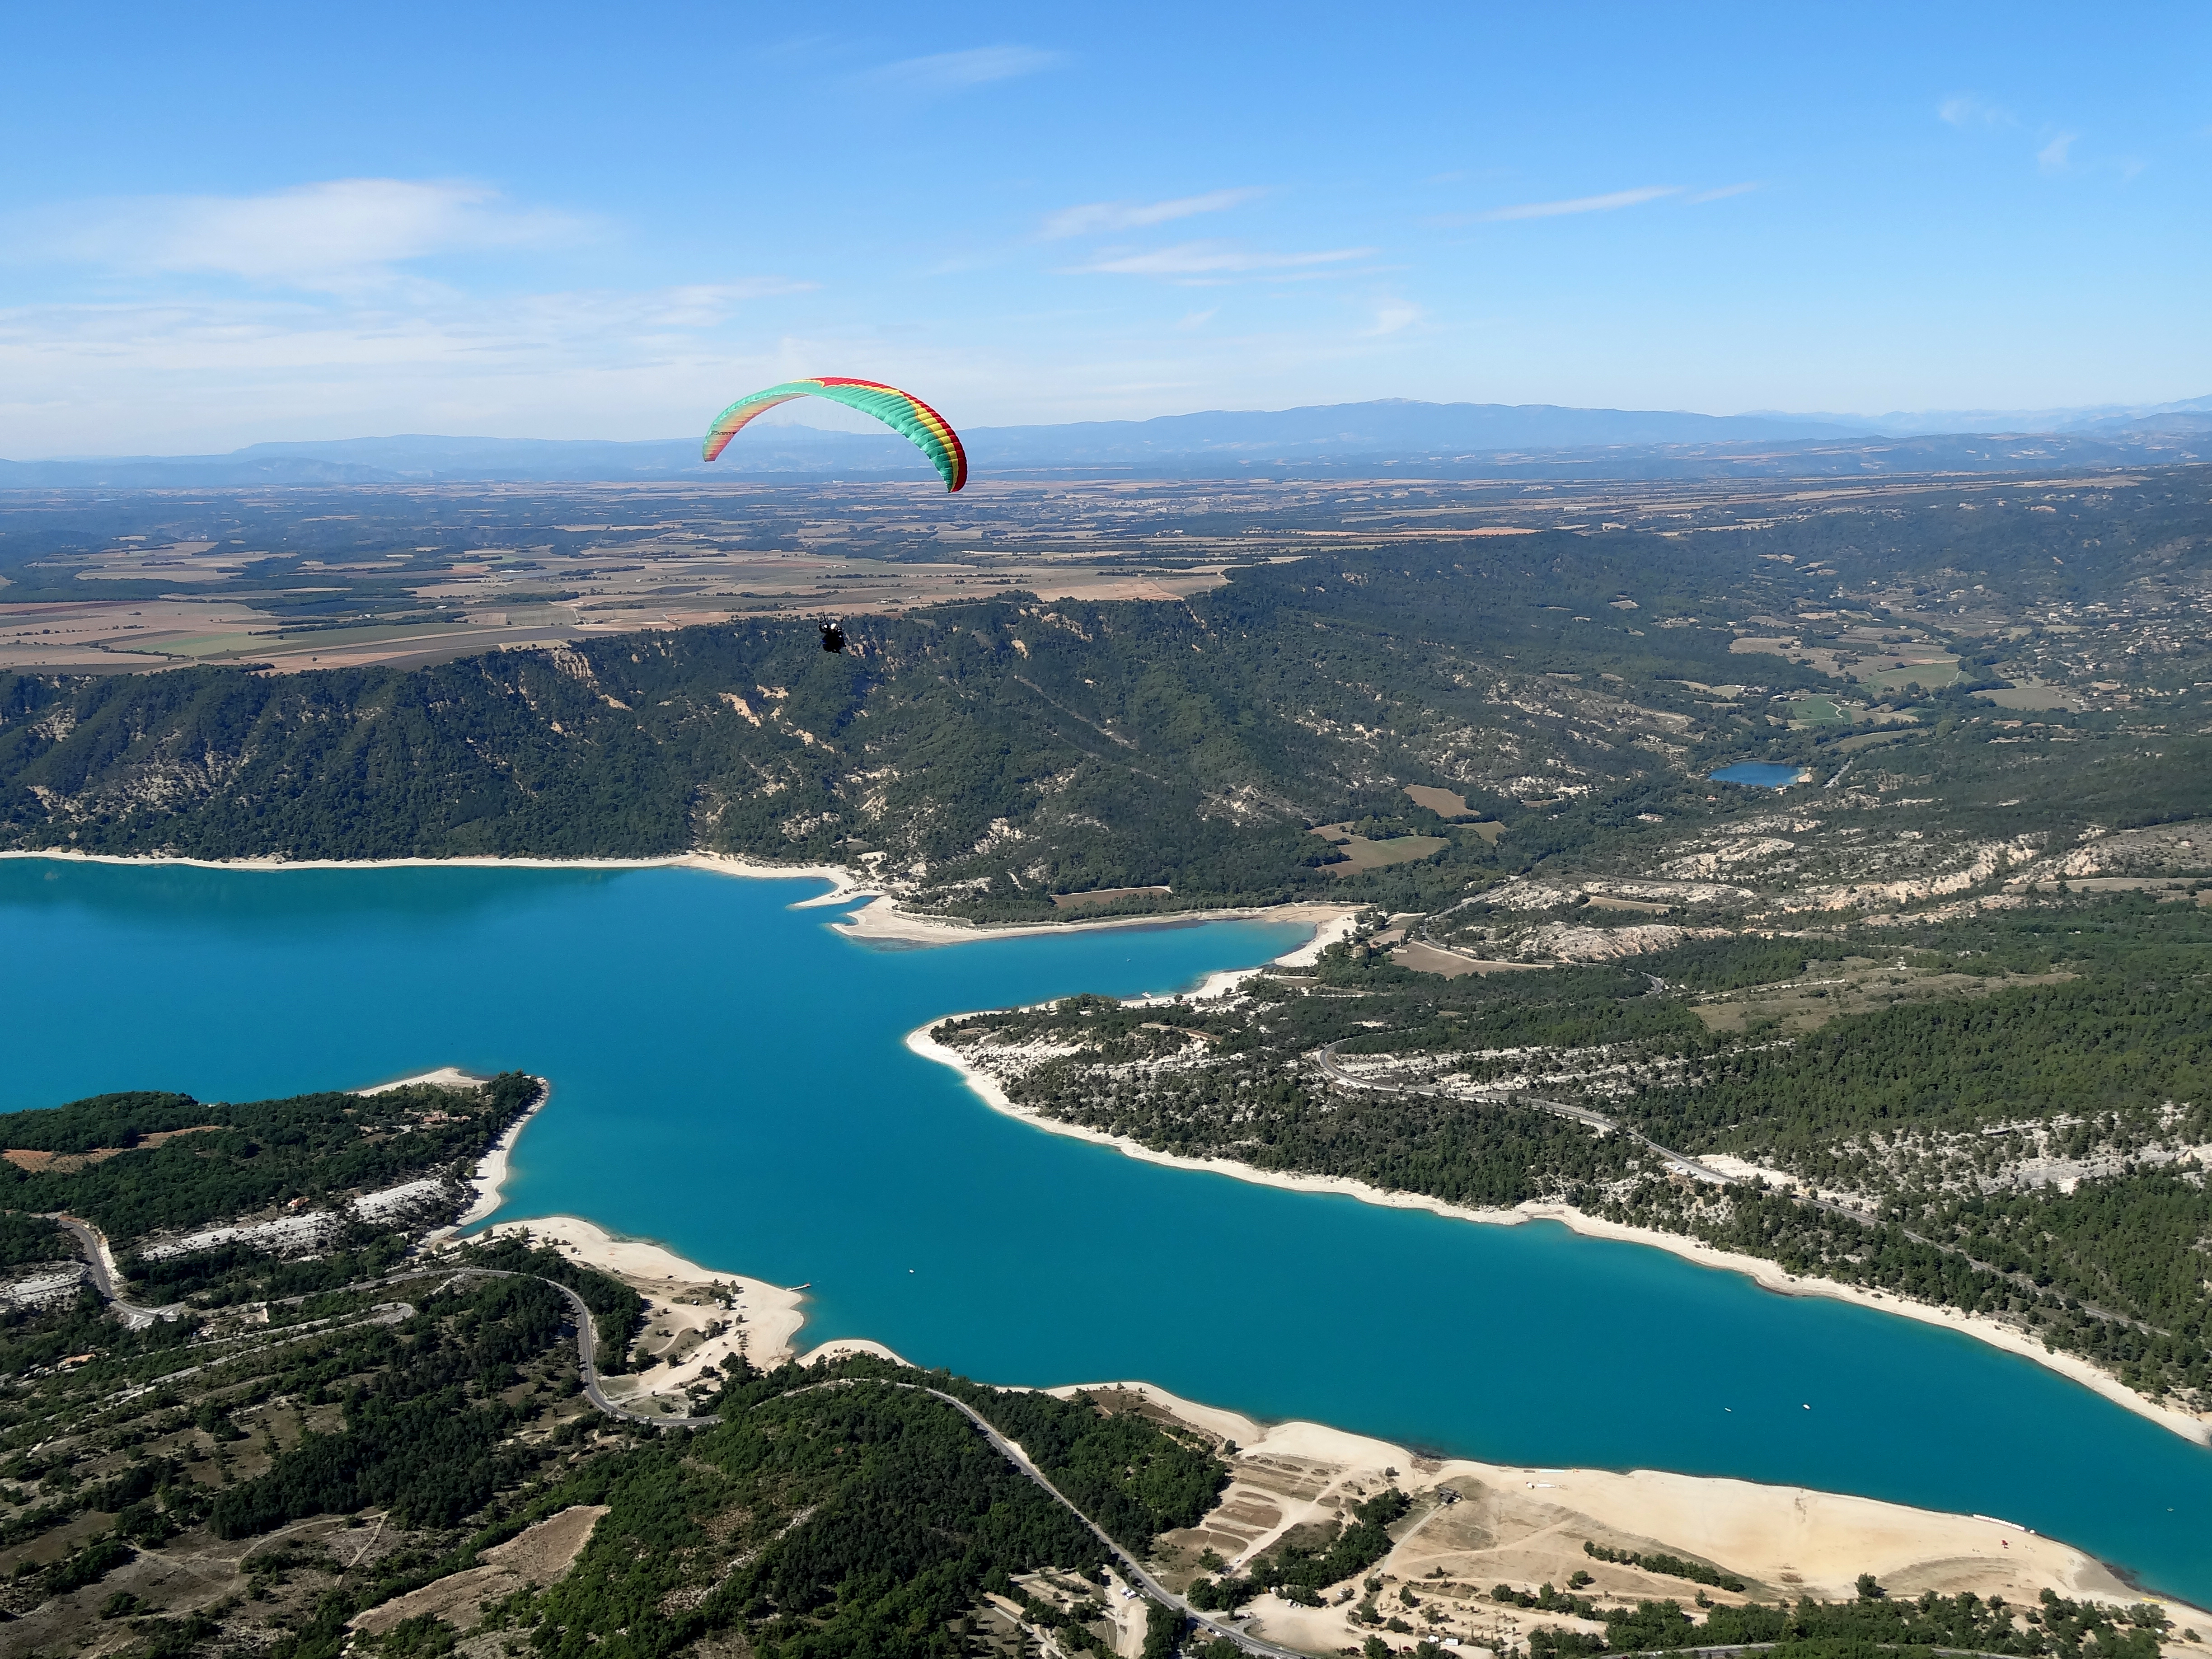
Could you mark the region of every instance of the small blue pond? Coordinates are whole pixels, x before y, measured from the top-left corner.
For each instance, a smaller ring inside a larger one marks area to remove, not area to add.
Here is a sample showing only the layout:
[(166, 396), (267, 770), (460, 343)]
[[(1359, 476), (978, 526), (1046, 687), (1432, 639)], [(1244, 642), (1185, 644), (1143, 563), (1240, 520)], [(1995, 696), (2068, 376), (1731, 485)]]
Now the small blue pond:
[(1798, 766), (1753, 762), (1745, 762), (1730, 765), (1708, 775), (1711, 781), (1748, 786), (1782, 789), (1799, 781), (1803, 769)]

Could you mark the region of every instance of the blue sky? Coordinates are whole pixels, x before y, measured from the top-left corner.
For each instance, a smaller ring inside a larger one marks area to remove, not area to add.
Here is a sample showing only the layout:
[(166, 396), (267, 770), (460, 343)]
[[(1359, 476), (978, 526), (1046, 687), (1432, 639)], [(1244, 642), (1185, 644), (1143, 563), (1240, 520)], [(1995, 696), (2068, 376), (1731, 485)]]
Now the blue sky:
[(966, 425), (1127, 416), (1391, 397), (1706, 410), (2014, 409), (2182, 399), (2212, 390), (2212, 8), (2036, 6), (757, 6), (37, 7), (10, 5), (0, 134), (0, 456), (201, 451), (258, 441), (410, 431), (629, 439), (690, 434), (736, 394), (792, 374), (856, 373), (903, 383)]

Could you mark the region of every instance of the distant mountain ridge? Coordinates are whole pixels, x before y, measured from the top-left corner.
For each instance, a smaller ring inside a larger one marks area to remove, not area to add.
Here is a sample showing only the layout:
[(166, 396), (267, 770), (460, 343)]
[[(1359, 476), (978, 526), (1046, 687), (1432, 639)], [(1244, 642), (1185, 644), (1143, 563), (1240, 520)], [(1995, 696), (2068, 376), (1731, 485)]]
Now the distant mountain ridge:
[[(1330, 474), (1409, 465), (1437, 476), (1558, 477), (1755, 475), (2149, 464), (2212, 456), (2212, 397), (2146, 410), (2116, 408), (2039, 412), (2021, 423), (1899, 431), (1914, 417), (1697, 413), (1388, 399), (1275, 410), (1212, 410), (1141, 420), (970, 428), (963, 433), (976, 476), (1103, 471), (1198, 477)], [(929, 469), (901, 437), (788, 426), (756, 426), (710, 467), (692, 438), (624, 442), (422, 435), (256, 444), (226, 454), (0, 462), (0, 487), (188, 488), (465, 482), (635, 482), (739, 477), (820, 480), (927, 477)]]

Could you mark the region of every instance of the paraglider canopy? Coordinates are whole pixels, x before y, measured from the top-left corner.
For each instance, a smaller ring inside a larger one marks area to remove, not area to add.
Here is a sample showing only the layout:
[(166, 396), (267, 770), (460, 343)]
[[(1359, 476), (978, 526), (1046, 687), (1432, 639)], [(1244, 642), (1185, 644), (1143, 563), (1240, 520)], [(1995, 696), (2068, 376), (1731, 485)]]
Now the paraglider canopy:
[(841, 653), (845, 649), (846, 637), (840, 623), (834, 620), (825, 620), (819, 624), (822, 647), (825, 652)]
[(841, 377), (819, 377), (780, 383), (744, 397), (721, 412), (711, 424), (702, 447), (703, 459), (710, 463), (720, 456), (735, 434), (766, 410), (800, 397), (821, 397), (870, 415), (906, 435), (931, 461), (951, 491), (959, 491), (967, 481), (968, 464), (960, 438), (946, 421), (928, 405), (898, 388), (868, 380)]

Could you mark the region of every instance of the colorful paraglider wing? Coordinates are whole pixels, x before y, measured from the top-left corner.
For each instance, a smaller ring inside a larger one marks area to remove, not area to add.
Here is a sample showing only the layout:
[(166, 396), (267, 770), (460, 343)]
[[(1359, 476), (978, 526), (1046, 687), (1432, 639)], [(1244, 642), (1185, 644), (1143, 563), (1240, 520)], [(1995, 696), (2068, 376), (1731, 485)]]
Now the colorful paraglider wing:
[(736, 433), (764, 410), (801, 396), (825, 398), (870, 415), (907, 436), (930, 459), (951, 491), (959, 491), (967, 481), (968, 469), (964, 449), (956, 431), (933, 410), (906, 392), (881, 383), (842, 377), (823, 377), (781, 382), (740, 399), (718, 416), (709, 428), (703, 446), (703, 458), (711, 463), (722, 453)]

